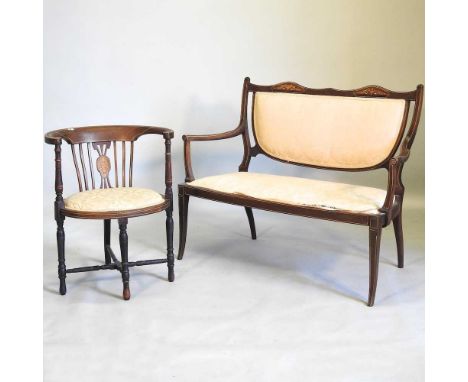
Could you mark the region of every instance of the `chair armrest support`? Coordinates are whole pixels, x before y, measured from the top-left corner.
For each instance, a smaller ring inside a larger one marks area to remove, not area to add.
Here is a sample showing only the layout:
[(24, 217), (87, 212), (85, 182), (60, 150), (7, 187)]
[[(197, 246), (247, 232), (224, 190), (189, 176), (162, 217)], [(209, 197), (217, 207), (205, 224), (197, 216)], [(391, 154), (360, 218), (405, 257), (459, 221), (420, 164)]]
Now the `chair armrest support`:
[(170, 200), (170, 212), (172, 212), (173, 206), (172, 180), (172, 173), (171, 150), (171, 138), (165, 138), (165, 187), (166, 185), (165, 192), (165, 196), (166, 200)]
[(61, 140), (57, 140), (59, 141), (55, 145), (54, 152), (55, 150), (55, 190), (56, 196), (54, 206), (54, 210), (55, 220), (58, 222), (63, 220), (60, 211), (64, 208), (63, 191), (62, 171), (61, 160)]
[(236, 129), (225, 132), (213, 134), (203, 135), (183, 135), (184, 147), (184, 162), (186, 175), (185, 180), (186, 182), (190, 182), (194, 180), (193, 171), (191, 161), (191, 148), (190, 143), (193, 141), (213, 141), (231, 138), (241, 135), (244, 131), (245, 127), (242, 121)]

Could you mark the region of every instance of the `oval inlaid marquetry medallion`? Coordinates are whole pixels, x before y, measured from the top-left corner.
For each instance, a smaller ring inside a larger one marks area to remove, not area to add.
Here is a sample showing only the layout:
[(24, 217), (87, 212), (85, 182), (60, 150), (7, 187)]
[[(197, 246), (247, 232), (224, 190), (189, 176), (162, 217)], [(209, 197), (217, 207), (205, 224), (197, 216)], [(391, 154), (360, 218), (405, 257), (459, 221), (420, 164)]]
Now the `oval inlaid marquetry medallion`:
[(97, 158), (96, 163), (96, 167), (102, 178), (107, 178), (111, 168), (111, 164), (110, 160), (107, 156), (103, 155), (102, 155)]

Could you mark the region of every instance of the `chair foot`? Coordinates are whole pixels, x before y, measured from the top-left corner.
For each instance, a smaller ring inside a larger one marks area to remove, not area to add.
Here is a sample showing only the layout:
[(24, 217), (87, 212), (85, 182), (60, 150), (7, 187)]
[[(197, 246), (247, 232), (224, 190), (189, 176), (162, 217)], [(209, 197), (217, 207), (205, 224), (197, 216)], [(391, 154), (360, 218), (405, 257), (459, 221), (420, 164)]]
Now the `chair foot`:
[(169, 282), (173, 282), (175, 279), (175, 274), (173, 269), (169, 269), (168, 272), (168, 280)]
[(369, 292), (367, 305), (370, 307), (374, 305), (375, 298), (378, 278), (379, 256), (381, 235), (382, 229), (382, 225), (381, 221), (377, 219), (373, 219), (370, 224), (369, 229)]
[(66, 295), (67, 290), (66, 285), (65, 279), (60, 279), (60, 287), (59, 289), (60, 295)]
[(124, 282), (123, 293), (123, 299), (125, 300), (129, 300), (131, 296), (130, 289), (128, 283), (126, 285)]
[(251, 207), (245, 207), (245, 209), (248, 219), (251, 235), (252, 240), (256, 240), (257, 236), (256, 235), (256, 230), (254, 216)]
[(179, 241), (178, 260), (182, 260), (184, 255), (187, 232), (188, 213), (189, 195), (185, 195), (183, 188), (179, 186), (179, 198), (178, 196), (179, 204), (179, 231), (180, 229)]

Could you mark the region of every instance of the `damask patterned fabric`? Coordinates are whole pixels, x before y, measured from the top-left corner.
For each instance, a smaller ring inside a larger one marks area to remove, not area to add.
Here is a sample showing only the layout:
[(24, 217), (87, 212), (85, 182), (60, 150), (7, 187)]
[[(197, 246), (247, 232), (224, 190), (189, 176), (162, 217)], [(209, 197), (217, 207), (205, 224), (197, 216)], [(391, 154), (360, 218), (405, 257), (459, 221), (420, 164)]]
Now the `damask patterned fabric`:
[(202, 178), (192, 181), (189, 186), (208, 189), (231, 194), (238, 194), (258, 199), (295, 205), (309, 206), (332, 210), (350, 211), (371, 214), (376, 214), (386, 198), (386, 190), (368, 187), (346, 184), (302, 178), (245, 172), (238, 172)]
[(366, 168), (380, 164), (389, 156), (399, 139), (405, 110), (405, 101), (401, 99), (351, 97), (306, 95), (302, 94), (256, 92), (255, 96), (254, 111), (254, 122), (256, 138), (261, 148), (269, 155), (287, 161), (326, 167), (345, 168)]
[(164, 198), (158, 193), (150, 189), (131, 187), (121, 187), (117, 188), (98, 189), (87, 191), (79, 192), (68, 197), (64, 201), (66, 209), (70, 210), (96, 212), (123, 211), (143, 208), (158, 205), (164, 203)]

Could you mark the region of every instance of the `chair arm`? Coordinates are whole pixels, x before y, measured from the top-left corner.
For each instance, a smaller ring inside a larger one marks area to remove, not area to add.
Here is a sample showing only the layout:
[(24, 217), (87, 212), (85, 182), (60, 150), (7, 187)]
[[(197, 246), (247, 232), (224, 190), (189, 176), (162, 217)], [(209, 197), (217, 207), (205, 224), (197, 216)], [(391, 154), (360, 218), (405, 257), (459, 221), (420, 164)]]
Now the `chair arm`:
[(184, 147), (184, 162), (186, 175), (185, 180), (186, 182), (190, 182), (194, 180), (193, 171), (191, 161), (191, 153), (190, 142), (195, 141), (213, 141), (231, 138), (238, 136), (242, 134), (244, 130), (244, 125), (241, 123), (236, 129), (229, 131), (220, 133), (203, 135), (183, 135)]
[(61, 130), (57, 130), (55, 131), (51, 131), (47, 132), (44, 136), (44, 139), (45, 143), (53, 145), (59, 145), (62, 143), (62, 139), (63, 137), (60, 133)]
[(150, 134), (155, 134), (162, 135), (164, 139), (170, 139), (174, 138), (174, 131), (168, 128), (158, 127), (144, 127), (144, 129), (142, 133), (138, 135), (138, 136)]

